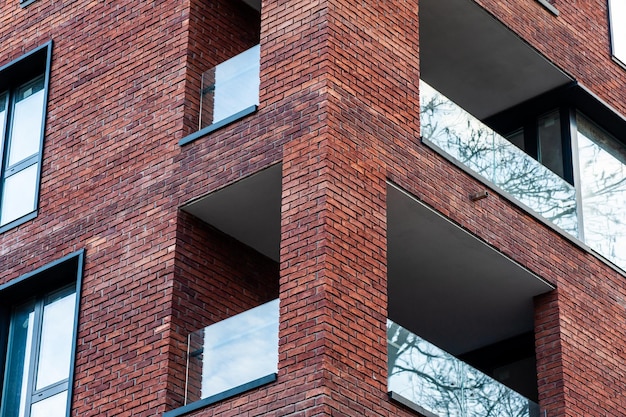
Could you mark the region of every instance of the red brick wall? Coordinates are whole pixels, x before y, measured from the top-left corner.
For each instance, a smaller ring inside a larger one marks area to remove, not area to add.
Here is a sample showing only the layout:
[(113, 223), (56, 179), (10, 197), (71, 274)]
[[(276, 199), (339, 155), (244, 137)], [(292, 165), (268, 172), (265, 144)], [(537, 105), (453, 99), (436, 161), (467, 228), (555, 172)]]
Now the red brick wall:
[(495, 0), (476, 0), (550, 60), (623, 114), (626, 114), (626, 106), (622, 93), (626, 85), (626, 69), (612, 60), (608, 22), (608, 0), (584, 0), (574, 1), (556, 0), (552, 3), (560, 12), (557, 17), (545, 9), (537, 2), (533, 0), (502, 2)]
[(168, 371), (170, 378), (170, 399), (167, 406), (174, 408), (183, 405), (185, 366), (186, 362), (187, 336), (190, 333), (274, 299), (278, 298), (278, 266), (275, 262), (181, 210), (178, 218), (177, 227), (175, 273), (173, 288), (170, 363)]
[[(621, 275), (495, 193), (488, 199), (474, 203), (467, 196), (486, 187), (419, 144), (417, 97), (418, 64), (414, 57), (417, 46), (417, 18), (411, 4), (378, 10), (376, 5), (359, 6), (341, 2), (308, 2), (306, 7), (293, 7), (272, 1), (264, 3), (261, 39), (261, 107), (256, 116), (202, 139), (182, 151), (181, 166), (193, 163), (214, 175), (202, 175), (185, 189), (193, 196), (230, 182), (282, 158), (284, 163), (283, 218), (284, 236), (300, 235), (282, 242), (282, 308), (281, 369), (278, 385), (255, 392), (251, 398), (282, 391), (284, 380), (294, 378), (287, 370), (296, 370), (296, 375), (323, 369), (317, 386), (337, 387), (338, 374), (352, 382), (363, 359), (350, 364), (332, 349), (368, 342), (339, 340), (321, 330), (318, 334), (327, 341), (321, 347), (305, 339), (294, 342), (290, 318), (310, 317), (333, 328), (342, 326), (340, 314), (332, 314), (336, 299), (360, 299), (353, 291), (340, 297), (332, 292), (350, 283), (333, 274), (336, 268), (345, 268), (345, 258), (364, 259), (362, 248), (335, 250), (333, 242), (354, 238), (342, 228), (377, 236), (379, 225), (363, 218), (366, 210), (379, 205), (362, 203), (374, 198), (356, 185), (361, 177), (364, 190), (378, 189), (385, 176), (457, 223), (560, 288), (556, 302), (538, 302), (537, 321), (550, 331), (537, 336), (540, 399), (550, 415), (600, 414), (601, 406), (580, 406), (565, 394), (576, 390), (588, 393), (588, 402), (607, 396), (600, 391), (622, 389), (610, 364), (597, 356), (592, 373), (601, 381), (596, 388), (575, 377), (586, 344), (594, 343), (589, 336), (573, 338), (562, 333), (584, 334), (609, 317), (623, 320), (623, 313), (612, 300), (622, 300)], [(534, 44), (568, 72), (602, 72), (607, 59), (580, 69), (573, 58), (557, 58), (558, 54), (576, 54), (560, 45), (578, 35), (579, 27), (552, 18), (548, 11), (534, 1), (518, 2), (489, 5), (495, 14), (505, 7), (518, 8), (517, 16), (536, 23), (525, 26), (510, 17), (513, 28), (538, 39)], [(326, 413), (358, 407), (336, 389), (319, 389), (318, 407)], [(621, 359), (621, 330), (598, 332), (597, 350)], [(600, 291), (588, 302), (602, 307), (588, 316), (573, 308), (573, 301), (585, 294), (590, 282)], [(350, 393), (358, 398), (369, 398), (385, 386), (366, 378)], [(290, 292), (297, 288), (312, 299), (290, 311)], [(380, 328), (373, 326), (359, 334), (367, 339), (380, 338)], [(377, 396), (379, 403), (368, 405), (384, 416), (388, 403)], [(307, 319), (295, 327), (313, 335), (316, 330)], [(622, 414), (624, 405), (613, 399), (609, 413)], [(307, 267), (291, 273), (291, 255)], [(357, 316), (379, 310), (370, 304), (353, 313)], [(384, 361), (381, 351), (368, 353), (374, 363)], [(316, 268), (323, 282), (309, 282)], [(306, 356), (310, 349), (322, 352), (322, 358)], [(210, 412), (227, 412), (229, 402)], [(356, 194), (348, 203), (337, 196)], [(560, 38), (540, 35), (558, 30)], [(244, 404), (248, 397), (242, 396), (235, 404)], [(289, 411), (305, 409), (304, 402)], [(538, 25), (547, 25), (542, 32), (536, 30)], [(333, 222), (333, 214), (345, 217)], [(289, 248), (298, 244), (299, 254)], [(371, 280), (375, 274), (361, 272)], [(349, 276), (363, 278), (356, 271)], [(412, 31), (398, 30), (408, 25)], [(593, 42), (580, 47), (592, 48)], [(308, 290), (312, 284), (320, 290)], [(376, 301), (384, 302), (384, 293)], [(551, 318), (544, 324), (539, 318)]]
[[(255, 41), (251, 32), (240, 38), (200, 15), (204, 8), (238, 22), (255, 20), (228, 2), (68, 2), (37, 1), (23, 10), (15, 0), (0, 4), (0, 65), (51, 39), (55, 40), (38, 218), (0, 235), (0, 279), (2, 283), (83, 247), (87, 250), (79, 332), (74, 400), (77, 415), (155, 415), (181, 402), (180, 375), (176, 375), (182, 331), (211, 317), (196, 317), (188, 324), (181, 315), (189, 299), (184, 280), (193, 280), (202, 264), (189, 268), (185, 260), (205, 255), (183, 236), (196, 234), (211, 243), (222, 242), (238, 254), (245, 250), (178, 215), (179, 206), (283, 159), (283, 238), (280, 269), (281, 327), (279, 381), (205, 410), (198, 415), (240, 415), (247, 412), (268, 415), (411, 415), (386, 400), (386, 358), (384, 335), (386, 308), (385, 179), (391, 180), (494, 247), (560, 288), (537, 302), (537, 349), (540, 400), (550, 416), (626, 415), (623, 341), (626, 337), (623, 276), (493, 192), (480, 202), (470, 202), (468, 195), (486, 187), (419, 143), (417, 85), (418, 73), (417, 2), (396, 0), (391, 3), (320, 0), (297, 3), (268, 0), (263, 3), (261, 30), (261, 105), (258, 113), (182, 148), (176, 143), (197, 124), (197, 82), (200, 72)], [(556, 18), (534, 0), (479, 1), (550, 59), (616, 108), (626, 112), (622, 97), (626, 75), (610, 60), (605, 1), (554, 2), (561, 14)]]
[(170, 320), (171, 279), (173, 268), (176, 209), (167, 191), (171, 180), (171, 158), (177, 148), (175, 134), (182, 134), (186, 25), (188, 13), (183, 2), (78, 1), (37, 1), (22, 9), (17, 0), (0, 3), (0, 65), (50, 40), (54, 42), (50, 81), (47, 123), (43, 155), (39, 213), (37, 218), (0, 235), (0, 283), (4, 283), (81, 248), (85, 248), (85, 266), (77, 345), (74, 390), (74, 415), (153, 416), (164, 409), (168, 341), (166, 336)]

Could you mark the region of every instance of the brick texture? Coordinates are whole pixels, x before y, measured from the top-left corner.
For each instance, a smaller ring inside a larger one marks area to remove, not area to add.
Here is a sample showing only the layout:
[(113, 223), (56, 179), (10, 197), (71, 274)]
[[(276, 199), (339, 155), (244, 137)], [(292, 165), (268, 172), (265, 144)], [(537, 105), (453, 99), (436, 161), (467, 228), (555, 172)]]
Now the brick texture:
[[(419, 2), (362, 0), (264, 1), (261, 15), (236, 0), (166, 2), (92, 1), (37, 1), (22, 9), (16, 0), (0, 4), (0, 66), (52, 39), (54, 43), (38, 217), (0, 235), (0, 285), (83, 247), (86, 251), (74, 381), (73, 416), (153, 416), (182, 405), (185, 334), (279, 295), (281, 312), (278, 381), (191, 414), (201, 416), (406, 416), (415, 414), (388, 401), (386, 394), (386, 180), (397, 184), (443, 215), (558, 288), (536, 300), (536, 345), (540, 403), (550, 416), (626, 416), (625, 348), (626, 294), (622, 274), (493, 192), (485, 199), (472, 203), (467, 196), (486, 187), (419, 142)], [(555, 17), (534, 0), (475, 0), (546, 57), (624, 115), (626, 72), (610, 58), (606, 1), (553, 2), (561, 14)], [(178, 209), (184, 204), (278, 162), (282, 162), (281, 259), (278, 265)], [(259, 42), (261, 46), (261, 102), (258, 112), (181, 148), (177, 142), (197, 127), (199, 78), (203, 71)]]

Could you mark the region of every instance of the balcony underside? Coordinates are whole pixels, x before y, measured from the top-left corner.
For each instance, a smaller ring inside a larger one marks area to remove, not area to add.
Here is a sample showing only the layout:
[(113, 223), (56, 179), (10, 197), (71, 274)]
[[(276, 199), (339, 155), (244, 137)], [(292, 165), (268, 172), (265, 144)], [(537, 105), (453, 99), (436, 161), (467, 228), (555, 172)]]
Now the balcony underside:
[(280, 216), (282, 165), (277, 164), (224, 188), (209, 194), (184, 206), (182, 209), (198, 218), (251, 247), (266, 256), (278, 262), (279, 258), (280, 236)]
[(456, 356), (533, 330), (533, 297), (554, 288), (529, 271), (391, 184), (388, 188), (388, 261), (389, 318)]
[(573, 80), (543, 57), (509, 29), (494, 18), (472, 0), (419, 0), (420, 59), (421, 78), (479, 119), (483, 119), (532, 98), (569, 83)]
[[(533, 330), (533, 297), (553, 289), (546, 282), (476, 238), (394, 186), (388, 186), (388, 250), (389, 318), (454, 354), (460, 354)], [(281, 165), (276, 165), (187, 205), (183, 209), (273, 259), (279, 261), (280, 226)]]

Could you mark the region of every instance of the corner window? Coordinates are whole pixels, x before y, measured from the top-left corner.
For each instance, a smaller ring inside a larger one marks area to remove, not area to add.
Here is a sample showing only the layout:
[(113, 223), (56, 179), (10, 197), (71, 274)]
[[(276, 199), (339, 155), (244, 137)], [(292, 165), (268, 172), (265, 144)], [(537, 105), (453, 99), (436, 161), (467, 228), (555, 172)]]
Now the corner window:
[(622, 0), (609, 0), (608, 3), (610, 26), (610, 30), (612, 55), (623, 64), (626, 64), (626, 27), (623, 23), (624, 19), (626, 16), (626, 3)]
[[(4, 306), (0, 314), (0, 323), (7, 323), (0, 331), (0, 340), (7, 340), (0, 350), (4, 354), (3, 367), (1, 417), (23, 417), (56, 416), (60, 417), (69, 415), (69, 407), (75, 342), (76, 320), (79, 284), (78, 280), (82, 256), (78, 255), (49, 267), (24, 280), (18, 279), (18, 283), (8, 288), (0, 294)], [(45, 289), (35, 294), (27, 294), (41, 282), (51, 281), (52, 285), (44, 284)], [(13, 298), (19, 300), (12, 303)]]
[[(626, 145), (602, 127), (613, 128), (613, 132), (620, 133), (616, 126), (621, 126), (621, 118), (617, 125), (604, 107), (590, 105), (570, 92), (557, 91), (558, 97), (548, 95), (505, 111), (489, 118), (490, 127), (486, 126), (428, 85), (421, 82), (421, 111), (422, 141), (438, 149), (485, 179), (542, 217), (584, 243), (603, 257), (622, 269), (626, 268), (626, 154)], [(596, 116), (592, 119), (578, 110), (577, 103)], [(553, 109), (546, 112), (537, 106), (542, 100)], [(594, 120), (604, 121), (601, 128)], [(560, 102), (555, 110), (552, 101)], [(500, 136), (492, 127), (505, 135)]]
[(0, 154), (2, 161), (0, 169), (0, 231), (13, 227), (35, 216), (38, 204), (40, 170), (46, 107), (48, 75), (51, 45), (47, 44), (0, 69)]

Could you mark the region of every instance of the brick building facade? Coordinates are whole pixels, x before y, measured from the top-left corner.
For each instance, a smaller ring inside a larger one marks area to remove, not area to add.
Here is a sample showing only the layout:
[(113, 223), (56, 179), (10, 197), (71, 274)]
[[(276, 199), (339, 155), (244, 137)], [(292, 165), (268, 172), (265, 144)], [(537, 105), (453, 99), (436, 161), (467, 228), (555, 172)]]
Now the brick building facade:
[(626, 416), (626, 328), (626, 136), (626, 34), (618, 26), (626, 11), (618, 0), (474, 0), (306, 1), (244, 0), (128, 1), (10, 0), (0, 7), (0, 417), (17, 416), (434, 416)]

